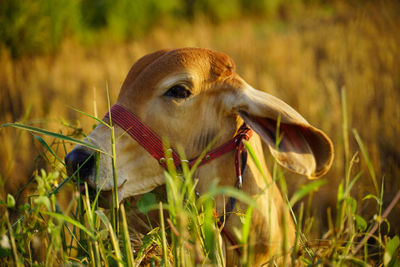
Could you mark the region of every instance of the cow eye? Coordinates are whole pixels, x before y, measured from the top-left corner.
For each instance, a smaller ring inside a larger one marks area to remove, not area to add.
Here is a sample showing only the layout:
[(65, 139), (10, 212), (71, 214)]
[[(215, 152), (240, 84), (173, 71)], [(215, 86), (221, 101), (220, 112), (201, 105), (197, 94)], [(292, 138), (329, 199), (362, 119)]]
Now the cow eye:
[(168, 91), (164, 93), (164, 96), (171, 97), (175, 98), (182, 99), (188, 98), (191, 94), (192, 93), (183, 86), (181, 85), (173, 85)]

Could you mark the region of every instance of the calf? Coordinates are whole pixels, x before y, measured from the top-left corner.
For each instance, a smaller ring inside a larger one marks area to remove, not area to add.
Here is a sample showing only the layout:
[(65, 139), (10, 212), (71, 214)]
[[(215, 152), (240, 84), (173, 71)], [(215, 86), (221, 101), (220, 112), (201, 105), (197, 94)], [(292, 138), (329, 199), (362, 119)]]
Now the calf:
[[(219, 185), (241, 187), (242, 190), (255, 199), (257, 204), (252, 215), (250, 238), (254, 253), (254, 265), (258, 266), (271, 260), (278, 262), (282, 255), (283, 229), (285, 225), (287, 244), (293, 244), (294, 236), (294, 226), (281, 195), (268, 172), (264, 159), (261, 140), (267, 144), (272, 155), (278, 163), (294, 172), (305, 175), (311, 179), (319, 177), (329, 171), (333, 158), (333, 147), (329, 138), (320, 130), (310, 125), (303, 117), (287, 104), (271, 95), (253, 88), (236, 73), (234, 61), (225, 54), (200, 48), (183, 48), (174, 50), (162, 50), (144, 56), (134, 64), (122, 86), (117, 102), (104, 120), (115, 120), (116, 152), (117, 181), (119, 200), (148, 192), (165, 183), (164, 173), (165, 165), (162, 149), (159, 137), (166, 138), (173, 147), (182, 147), (189, 159), (196, 159), (211, 141), (217, 138), (210, 154), (204, 158), (195, 175), (198, 179), (197, 191), (201, 193), (207, 191), (211, 179), (219, 178)], [(91, 187), (109, 191), (114, 187), (111, 156), (101, 153), (98, 180), (96, 184), (94, 160), (89, 162), (80, 173)], [(105, 125), (99, 124), (88, 137), (87, 140), (111, 155), (110, 130)], [(71, 173), (93, 153), (87, 148), (78, 145), (64, 158), (68, 169)], [(228, 207), (225, 197), (219, 195), (216, 199), (216, 212), (221, 215), (228, 209), (232, 211), (245, 211), (247, 206), (239, 201)], [(268, 186), (252, 160), (246, 161), (246, 153), (242, 143), (243, 138), (248, 140), (261, 164), (262, 170), (267, 177)], [(239, 258), (237, 251), (231, 249), (227, 235), (223, 235), (227, 267), (238, 264)], [(239, 216), (232, 215), (225, 221), (224, 232), (232, 234), (235, 227), (240, 229), (241, 223)], [(174, 158), (176, 165), (180, 164), (179, 159)], [(277, 130), (277, 120), (281, 121)], [(276, 138), (279, 131), (279, 142)]]

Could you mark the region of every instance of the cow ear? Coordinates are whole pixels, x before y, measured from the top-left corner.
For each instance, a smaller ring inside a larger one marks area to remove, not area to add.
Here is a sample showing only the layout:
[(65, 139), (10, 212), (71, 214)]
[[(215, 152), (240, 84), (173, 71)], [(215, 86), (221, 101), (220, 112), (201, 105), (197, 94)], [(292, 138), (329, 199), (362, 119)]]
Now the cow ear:
[(330, 169), (333, 159), (334, 152), (332, 143), (325, 133), (309, 124), (300, 114), (284, 102), (277, 98), (269, 94), (248, 87), (241, 91), (241, 95), (240, 99), (237, 103), (236, 111), (240, 116), (267, 144), (272, 154), (279, 164), (295, 172), (306, 176), (311, 179), (317, 178), (323, 175)]

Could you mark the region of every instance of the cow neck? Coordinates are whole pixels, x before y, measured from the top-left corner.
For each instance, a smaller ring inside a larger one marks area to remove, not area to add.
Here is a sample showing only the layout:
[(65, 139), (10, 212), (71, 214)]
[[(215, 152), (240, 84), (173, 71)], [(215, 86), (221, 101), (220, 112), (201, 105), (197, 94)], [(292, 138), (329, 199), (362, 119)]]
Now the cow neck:
[[(116, 124), (132, 137), (136, 141), (165, 168), (168, 167), (165, 155), (165, 151), (163, 143), (160, 137), (131, 112), (121, 105), (116, 104), (111, 107), (110, 112), (105, 115), (104, 119), (112, 124)], [(244, 145), (244, 140), (248, 141), (252, 135), (252, 130), (244, 123), (238, 130), (234, 137), (225, 143), (210, 151), (201, 156), (196, 157), (188, 161), (189, 168), (193, 167), (198, 160), (200, 160), (198, 167), (210, 162), (229, 152), (234, 151), (235, 155), (234, 165), (235, 167), (236, 181), (235, 188), (242, 189), (244, 173), (247, 162), (247, 152)], [(233, 210), (236, 202), (235, 198), (231, 197), (228, 201), (225, 207), (224, 215), (220, 216), (218, 224), (222, 231), (230, 242), (235, 247), (239, 255), (241, 254), (236, 241), (224, 226), (224, 224)], [(171, 157), (176, 168), (181, 168), (182, 161), (175, 150), (171, 149)]]

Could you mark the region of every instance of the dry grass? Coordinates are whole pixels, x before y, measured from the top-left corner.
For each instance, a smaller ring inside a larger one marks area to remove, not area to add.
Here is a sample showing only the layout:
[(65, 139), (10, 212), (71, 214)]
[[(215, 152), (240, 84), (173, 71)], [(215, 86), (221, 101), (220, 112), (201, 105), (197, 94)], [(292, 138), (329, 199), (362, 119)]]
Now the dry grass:
[[(400, 148), (398, 141), (400, 129), (400, 22), (398, 2), (382, 1), (354, 5), (338, 2), (330, 9), (302, 7), (295, 15), (274, 20), (248, 19), (215, 25), (202, 21), (197, 21), (192, 24), (183, 23), (175, 29), (156, 28), (141, 40), (120, 44), (106, 42), (84, 48), (70, 40), (64, 42), (59, 52), (52, 55), (19, 59), (14, 61), (3, 48), (0, 55), (0, 123), (22, 120), (50, 130), (76, 134), (82, 127), (84, 132), (89, 132), (94, 122), (72, 110), (71, 106), (92, 114), (95, 100), (97, 104), (99, 117), (106, 111), (106, 83), (111, 89), (111, 99), (115, 99), (125, 76), (133, 62), (148, 52), (169, 47), (198, 46), (226, 52), (236, 61), (238, 72), (253, 86), (278, 96), (294, 107), (312, 123), (325, 131), (333, 140), (336, 150), (336, 158), (333, 168), (327, 176), (328, 182), (314, 197), (319, 199), (311, 212), (325, 218), (327, 205), (335, 205), (337, 184), (344, 178), (345, 163), (359, 149), (350, 128), (357, 129), (369, 152), (378, 180), (385, 176), (384, 195), (385, 203), (389, 202), (400, 188), (397, 181), (400, 173)], [(11, 129), (0, 129), (0, 179), (6, 183), (1, 191), (16, 193), (37, 168), (45, 165), (44, 160), (35, 157), (44, 149), (29, 134)], [(357, 198), (376, 192), (363, 158), (359, 156), (354, 172), (364, 171), (353, 194)], [(347, 153), (343, 143), (341, 95), (342, 88), (346, 93), (349, 125), (350, 146)], [(375, 202), (365, 201), (360, 207), (370, 217), (369, 210), (376, 211)], [(293, 182), (292, 189), (305, 182), (304, 177), (292, 176), (289, 182)], [(60, 125), (62, 118), (73, 123), (77, 129)], [(398, 234), (400, 222), (391, 218), (394, 228)], [(399, 204), (392, 214), (400, 214)], [(58, 155), (63, 156), (65, 152), (61, 146)], [(320, 229), (328, 228), (323, 222)], [(46, 138), (49, 143), (54, 141)]]

